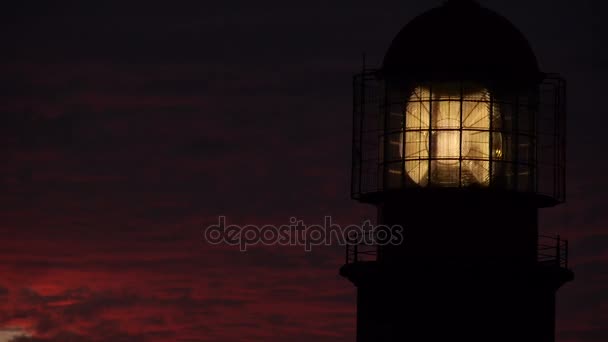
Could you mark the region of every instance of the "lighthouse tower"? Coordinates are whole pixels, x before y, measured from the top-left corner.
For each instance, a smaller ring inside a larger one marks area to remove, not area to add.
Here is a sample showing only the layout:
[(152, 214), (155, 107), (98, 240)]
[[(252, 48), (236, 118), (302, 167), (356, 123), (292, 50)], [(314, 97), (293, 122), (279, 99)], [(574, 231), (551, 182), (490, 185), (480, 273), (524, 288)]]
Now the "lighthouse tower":
[(508, 341), (553, 342), (555, 338), (555, 301), (557, 289), (574, 277), (567, 264), (567, 240), (539, 235), (538, 210), (561, 204), (565, 198), (565, 83), (558, 75), (540, 72), (535, 54), (524, 36), (506, 19), (471, 0), (452, 0), (411, 20), (395, 37), (379, 69), (365, 69), (354, 78), (352, 198), (377, 207), (379, 224), (403, 228), (403, 238), (397, 243), (364, 244), (361, 238), (347, 247), (346, 262), (339, 272), (357, 287), (357, 342), (404, 341)]

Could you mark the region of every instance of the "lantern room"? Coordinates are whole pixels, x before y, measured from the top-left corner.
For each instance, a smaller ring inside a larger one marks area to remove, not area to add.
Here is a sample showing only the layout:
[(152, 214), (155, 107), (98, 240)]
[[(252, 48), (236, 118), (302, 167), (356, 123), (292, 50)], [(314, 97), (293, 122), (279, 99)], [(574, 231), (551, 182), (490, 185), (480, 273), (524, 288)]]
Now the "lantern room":
[(352, 197), (364, 202), (381, 203), (388, 194), (404, 195), (433, 192), (463, 192), (479, 194), (509, 193), (535, 202), (538, 207), (553, 206), (564, 199), (564, 151), (565, 83), (559, 76), (540, 72), (536, 58), (527, 40), (509, 21), (472, 1), (452, 0), (410, 21), (395, 37), (386, 54), (381, 67), (374, 69), (363, 68), (362, 72), (354, 77), (354, 107)]

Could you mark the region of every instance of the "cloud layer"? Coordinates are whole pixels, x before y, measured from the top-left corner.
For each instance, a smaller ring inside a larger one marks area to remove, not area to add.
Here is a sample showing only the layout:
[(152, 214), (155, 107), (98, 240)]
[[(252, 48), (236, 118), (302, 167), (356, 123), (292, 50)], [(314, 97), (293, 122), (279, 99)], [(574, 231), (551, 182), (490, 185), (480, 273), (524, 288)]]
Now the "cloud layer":
[[(368, 51), (368, 60), (377, 63), (399, 27), (429, 5), (390, 1), (377, 7), (358, 1), (345, 3), (305, 2), (294, 4), (230, 2), (209, 6), (200, 2), (169, 6), (129, 3), (14, 5), (2, 14), (3, 29), (0, 33), (6, 52), (0, 59), (0, 225), (0, 341), (26, 342), (41, 341), (354, 341), (355, 331), (355, 289), (337, 274), (344, 255), (339, 247), (321, 247), (308, 254), (298, 247), (257, 247), (244, 254), (231, 247), (206, 245), (201, 230), (222, 214), (239, 224), (285, 224), (292, 215), (316, 224), (329, 214), (340, 224), (357, 223), (376, 214), (371, 208), (358, 205), (349, 200), (351, 74), (359, 69), (361, 48)], [(608, 276), (607, 221), (604, 209), (608, 184), (605, 179), (606, 159), (595, 154), (608, 146), (596, 146), (606, 119), (596, 110), (599, 100), (589, 100), (588, 85), (599, 85), (592, 57), (606, 54), (592, 39), (591, 1), (573, 7), (548, 1), (503, 3), (488, 0), (487, 5), (510, 17), (531, 40), (546, 71), (561, 71), (570, 82), (569, 204), (542, 213), (542, 229), (571, 238), (571, 261), (578, 278), (559, 293), (558, 335), (560, 342), (604, 341), (608, 335), (602, 323), (608, 320)], [(560, 24), (566, 16), (578, 24), (566, 27)], [(536, 20), (541, 14), (547, 24), (539, 26)]]

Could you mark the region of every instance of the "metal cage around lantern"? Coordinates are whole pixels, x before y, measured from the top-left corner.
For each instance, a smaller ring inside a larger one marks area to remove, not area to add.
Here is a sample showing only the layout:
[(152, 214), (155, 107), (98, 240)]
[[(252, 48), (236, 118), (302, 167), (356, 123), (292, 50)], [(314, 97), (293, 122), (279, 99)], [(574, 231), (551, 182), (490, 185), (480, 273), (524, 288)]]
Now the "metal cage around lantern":
[(446, 83), (430, 82), (419, 82), (397, 87), (386, 81), (378, 70), (367, 70), (353, 77), (353, 92), (352, 197), (364, 202), (375, 202), (384, 194), (416, 189), (467, 189), (479, 192), (509, 192), (543, 199), (544, 207), (565, 201), (565, 81), (558, 76), (549, 74), (537, 85), (510, 90), (499, 84), (484, 84), (462, 81)]

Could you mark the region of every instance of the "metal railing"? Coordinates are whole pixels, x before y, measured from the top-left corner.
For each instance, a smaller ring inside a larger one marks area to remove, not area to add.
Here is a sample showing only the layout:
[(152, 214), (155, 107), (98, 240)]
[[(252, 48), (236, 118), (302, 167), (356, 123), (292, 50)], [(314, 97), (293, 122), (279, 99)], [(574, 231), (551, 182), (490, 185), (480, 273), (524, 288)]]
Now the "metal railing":
[(378, 251), (378, 247), (374, 242), (374, 231), (364, 231), (362, 235), (349, 239), (347, 237), (346, 246), (346, 263), (349, 264), (358, 262), (363, 261), (375, 261), (377, 257)]
[(378, 246), (374, 245), (354, 244), (353, 245), (347, 244), (346, 249), (346, 264), (356, 263), (362, 261), (375, 261), (377, 256), (377, 252)]
[[(542, 265), (555, 266), (567, 269), (568, 267), (568, 240), (561, 239), (559, 235), (553, 236), (543, 235), (539, 235), (537, 249), (537, 262)], [(378, 246), (373, 244), (356, 243), (352, 241), (346, 245), (346, 264), (350, 264), (367, 261), (376, 261), (378, 253)]]
[(538, 240), (537, 257), (538, 262), (544, 264), (551, 264), (568, 269), (568, 240), (561, 239), (559, 235), (554, 236), (540, 235)]

